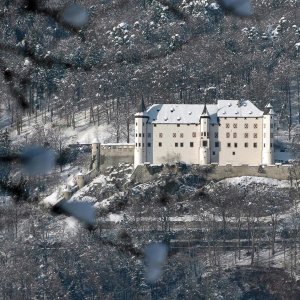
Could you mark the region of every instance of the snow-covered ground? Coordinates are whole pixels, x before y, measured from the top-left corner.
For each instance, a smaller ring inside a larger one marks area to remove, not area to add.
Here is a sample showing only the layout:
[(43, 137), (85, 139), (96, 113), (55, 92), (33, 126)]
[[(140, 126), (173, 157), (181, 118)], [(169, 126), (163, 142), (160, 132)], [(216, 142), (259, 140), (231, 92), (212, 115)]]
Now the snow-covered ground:
[[(65, 144), (89, 144), (95, 141), (103, 143), (110, 142), (114, 142), (112, 135), (113, 129), (111, 125), (103, 124), (99, 126), (91, 124), (88, 117), (86, 118), (84, 112), (81, 112), (76, 115), (76, 125), (75, 129), (71, 126), (67, 126), (58, 120), (56, 120), (52, 123), (49, 122), (43, 126), (47, 129), (54, 125), (61, 125), (63, 129), (63, 133), (64, 139)], [(34, 131), (33, 129), (34, 125), (39, 124), (43, 124), (42, 116), (41, 115), (36, 118), (32, 117), (24, 117), (23, 125), (22, 130), (20, 135), (17, 134), (17, 130), (15, 129), (12, 130), (9, 128), (12, 141), (20, 142), (21, 140), (26, 141)], [(7, 125), (7, 121), (3, 124)]]
[(254, 183), (259, 184), (263, 184), (269, 186), (273, 186), (279, 188), (289, 188), (290, 186), (290, 181), (286, 180), (279, 180), (271, 178), (262, 177), (250, 176), (242, 176), (240, 177), (228, 178), (220, 181), (220, 183), (226, 183), (234, 185), (245, 186), (247, 186)]

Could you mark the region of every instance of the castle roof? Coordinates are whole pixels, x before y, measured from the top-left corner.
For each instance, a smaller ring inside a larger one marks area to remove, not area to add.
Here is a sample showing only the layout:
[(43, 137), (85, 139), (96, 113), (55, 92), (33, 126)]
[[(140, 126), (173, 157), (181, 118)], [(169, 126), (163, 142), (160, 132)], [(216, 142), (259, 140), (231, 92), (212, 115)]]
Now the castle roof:
[(206, 105), (206, 111), (204, 104), (156, 104), (151, 106), (146, 112), (149, 117), (150, 122), (159, 124), (163, 123), (172, 124), (172, 123), (179, 124), (199, 124), (199, 119), (204, 112), (210, 116), (210, 121), (213, 125), (218, 123), (218, 118), (222, 118), (229, 117), (227, 118), (248, 117), (263, 117), (263, 111), (259, 110), (251, 101), (247, 100), (242, 101), (238, 100), (218, 100), (218, 104), (210, 104)]

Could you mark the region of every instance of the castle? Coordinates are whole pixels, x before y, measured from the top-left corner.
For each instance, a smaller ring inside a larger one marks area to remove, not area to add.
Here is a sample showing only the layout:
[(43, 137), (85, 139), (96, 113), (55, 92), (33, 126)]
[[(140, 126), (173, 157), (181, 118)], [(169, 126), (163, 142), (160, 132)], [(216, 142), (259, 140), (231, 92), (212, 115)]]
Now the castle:
[(163, 104), (153, 105), (147, 109), (142, 99), (140, 111), (135, 114), (135, 134), (134, 167), (144, 163), (159, 164), (179, 161), (189, 164), (205, 165), (214, 163), (221, 165), (226, 165), (230, 164), (234, 166), (247, 165), (256, 166), (274, 164), (274, 145), (273, 141), (274, 121), (274, 109), (269, 103), (262, 112), (250, 100), (218, 100), (217, 104)]

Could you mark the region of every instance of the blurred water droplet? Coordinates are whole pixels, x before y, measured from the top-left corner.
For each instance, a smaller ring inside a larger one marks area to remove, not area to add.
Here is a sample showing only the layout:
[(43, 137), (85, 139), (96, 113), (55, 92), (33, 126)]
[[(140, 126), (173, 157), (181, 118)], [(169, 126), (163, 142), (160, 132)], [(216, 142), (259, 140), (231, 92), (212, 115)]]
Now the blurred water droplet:
[(32, 147), (25, 148), (21, 156), (22, 156), (22, 160), (24, 164), (25, 171), (29, 173), (29, 175), (35, 175), (44, 174), (51, 170), (55, 165), (56, 160), (56, 156), (54, 152), (50, 149), (46, 149), (41, 147), (36, 146), (32, 146)]
[(162, 268), (167, 258), (168, 250), (166, 245), (162, 243), (152, 243), (145, 248), (145, 265), (146, 263), (145, 275), (147, 282), (151, 283), (155, 283), (156, 282), (160, 279), (162, 272)]
[(89, 17), (89, 15), (86, 9), (77, 4), (73, 4), (68, 6), (64, 9), (62, 16), (64, 22), (69, 25), (76, 28), (80, 28), (86, 25), (88, 21)]
[(252, 7), (251, 0), (219, 0), (218, 2), (219, 4), (225, 11), (230, 12), (238, 16), (243, 16), (241, 17), (249, 16), (253, 13), (253, 9)]
[(93, 227), (95, 222), (95, 209), (91, 204), (87, 202), (75, 201), (70, 201), (66, 202), (63, 202), (61, 205), (62, 210), (66, 212), (69, 215), (73, 217), (79, 221), (84, 223), (87, 227)]

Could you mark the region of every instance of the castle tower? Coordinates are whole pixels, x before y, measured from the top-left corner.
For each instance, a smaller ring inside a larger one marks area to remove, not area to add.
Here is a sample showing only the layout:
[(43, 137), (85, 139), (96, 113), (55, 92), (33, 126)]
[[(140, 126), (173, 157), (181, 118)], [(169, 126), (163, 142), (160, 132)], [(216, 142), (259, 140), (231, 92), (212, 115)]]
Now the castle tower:
[(271, 104), (268, 104), (265, 108), (265, 109), (263, 117), (263, 141), (262, 160), (262, 164), (265, 165), (270, 165), (274, 164), (274, 118), (275, 114), (273, 108)]
[(138, 165), (142, 164), (147, 161), (147, 122), (149, 118), (149, 117), (146, 112), (146, 109), (143, 98), (142, 98), (140, 107), (139, 112), (135, 114), (135, 140), (134, 161), (134, 167), (135, 169)]
[(71, 198), (72, 194), (71, 190), (69, 186), (70, 185), (66, 185), (63, 189), (62, 191), (62, 195), (65, 200), (69, 200)]
[(94, 170), (100, 171), (100, 149), (101, 145), (98, 141), (94, 141), (92, 144), (92, 158), (91, 169)]
[(76, 176), (75, 178), (76, 182), (77, 186), (78, 184), (79, 189), (83, 188), (85, 185), (85, 178), (84, 174), (80, 171)]
[(200, 117), (200, 133), (201, 139), (200, 143), (199, 156), (200, 156), (199, 161), (200, 165), (203, 165), (210, 164), (210, 141), (209, 136), (210, 118), (209, 113), (208, 113), (206, 104), (205, 103), (203, 111)]

